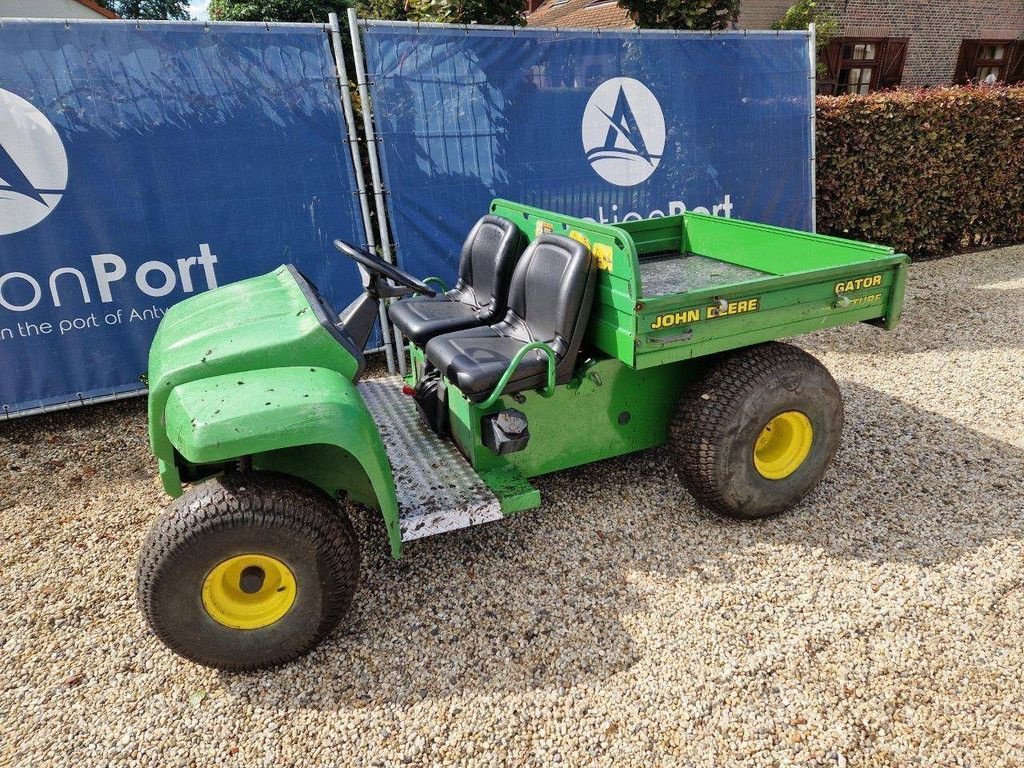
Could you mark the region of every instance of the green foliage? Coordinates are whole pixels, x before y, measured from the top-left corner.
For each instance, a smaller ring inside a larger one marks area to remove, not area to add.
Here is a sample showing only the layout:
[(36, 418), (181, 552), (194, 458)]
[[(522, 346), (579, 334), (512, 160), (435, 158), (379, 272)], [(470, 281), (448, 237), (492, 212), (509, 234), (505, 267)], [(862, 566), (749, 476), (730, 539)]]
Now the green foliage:
[(815, 23), (818, 48), (822, 47), (839, 33), (839, 23), (835, 16), (827, 9), (818, 7), (816, 0), (799, 0), (789, 8), (783, 18), (772, 24), (771, 29), (776, 30), (806, 30), (811, 23)]
[(187, 0), (96, 0), (99, 4), (115, 12), (123, 18), (138, 19), (164, 19), (185, 20), (190, 19)]
[(658, 28), (700, 30), (725, 29), (739, 14), (740, 0), (619, 0), (618, 5), (628, 11), (640, 28)]
[(967, 249), (1024, 242), (1024, 87), (951, 87), (925, 90), (896, 90), (861, 96), (817, 97), (817, 190), (819, 230), (825, 233), (883, 243), (916, 257), (936, 257)]
[(347, 0), (211, 0), (209, 8), (210, 19), (218, 21), (266, 21), (324, 23), (332, 12), (337, 13), (343, 22), (350, 4)]
[(361, 18), (426, 21), (456, 23), (525, 24), (525, 0), (463, 0), (459, 3), (447, 0), (344, 0), (211, 0), (209, 9), (211, 19), (221, 21), (273, 21), (324, 22), (332, 11), (344, 19), (348, 7), (354, 4)]
[(526, 0), (407, 0), (406, 4), (407, 18), (412, 21), (437, 22), (461, 24), (473, 23), (511, 25), (525, 25)]
[(405, 4), (405, 0), (357, 0), (356, 6), (359, 17), (369, 19), (403, 20), (407, 19)]
[[(839, 34), (840, 30), (839, 22), (829, 10), (818, 7), (816, 0), (799, 0), (789, 8), (783, 18), (772, 24), (771, 28), (775, 30), (806, 30), (811, 23), (815, 23), (815, 31), (816, 49), (819, 54), (831, 40)], [(823, 63), (819, 61), (817, 67), (818, 77), (823, 77), (827, 74), (827, 70)]]

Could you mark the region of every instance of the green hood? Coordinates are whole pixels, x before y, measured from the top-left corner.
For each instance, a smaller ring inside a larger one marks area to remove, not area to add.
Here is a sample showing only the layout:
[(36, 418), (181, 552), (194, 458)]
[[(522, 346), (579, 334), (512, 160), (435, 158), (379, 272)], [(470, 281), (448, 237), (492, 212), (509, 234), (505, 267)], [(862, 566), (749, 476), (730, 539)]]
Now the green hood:
[(169, 309), (161, 321), (151, 347), (149, 359), (149, 426), (152, 449), (162, 463), (173, 461), (173, 453), (164, 428), (164, 411), (169, 394), (174, 387), (199, 379), (263, 369), (294, 366), (312, 366), (334, 370), (350, 381), (358, 378), (363, 362), (362, 355), (332, 325), (338, 319), (329, 315), (313, 289), (292, 267), (283, 266), (266, 275), (241, 281), (188, 298)]

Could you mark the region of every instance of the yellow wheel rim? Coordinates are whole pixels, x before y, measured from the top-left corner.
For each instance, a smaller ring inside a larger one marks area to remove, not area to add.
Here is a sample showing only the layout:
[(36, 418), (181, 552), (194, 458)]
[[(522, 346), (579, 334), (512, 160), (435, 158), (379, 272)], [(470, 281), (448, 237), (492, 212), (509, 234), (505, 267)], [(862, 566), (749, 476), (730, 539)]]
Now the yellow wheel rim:
[(282, 562), (270, 556), (259, 554), (244, 554), (227, 559), (213, 568), (202, 584), (202, 601), (207, 612), (217, 623), (236, 629), (250, 630), (268, 626), (279, 620), (291, 609), (296, 597), (296, 582), (292, 571)]
[(813, 441), (813, 428), (808, 416), (798, 411), (786, 411), (776, 416), (765, 425), (755, 443), (753, 457), (755, 468), (764, 477), (771, 480), (778, 480), (788, 477), (800, 467), (809, 455)]

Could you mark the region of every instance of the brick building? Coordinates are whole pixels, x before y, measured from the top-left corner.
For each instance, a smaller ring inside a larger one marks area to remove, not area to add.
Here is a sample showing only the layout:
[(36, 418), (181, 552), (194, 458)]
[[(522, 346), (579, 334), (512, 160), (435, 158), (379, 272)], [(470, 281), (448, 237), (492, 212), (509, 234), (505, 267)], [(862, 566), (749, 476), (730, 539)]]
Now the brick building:
[[(894, 86), (920, 87), (955, 83), (997, 81), (1013, 83), (1024, 81), (1024, 0), (818, 0), (818, 6), (831, 12), (839, 23), (841, 36), (830, 43), (821, 54), (827, 74), (819, 79), (819, 91), (826, 93), (862, 93)], [(742, 0), (738, 26), (750, 29), (768, 28), (785, 14), (792, 0)]]
[[(839, 22), (840, 35), (821, 52), (825, 73), (819, 77), (819, 93), (863, 93), (897, 86), (918, 87), (970, 82), (1024, 82), (1024, 0), (818, 0), (818, 7), (830, 11)], [(528, 0), (527, 22), (530, 26), (632, 28), (636, 25), (615, 0)], [(737, 26), (748, 29), (766, 29), (783, 16), (795, 0), (742, 0)]]

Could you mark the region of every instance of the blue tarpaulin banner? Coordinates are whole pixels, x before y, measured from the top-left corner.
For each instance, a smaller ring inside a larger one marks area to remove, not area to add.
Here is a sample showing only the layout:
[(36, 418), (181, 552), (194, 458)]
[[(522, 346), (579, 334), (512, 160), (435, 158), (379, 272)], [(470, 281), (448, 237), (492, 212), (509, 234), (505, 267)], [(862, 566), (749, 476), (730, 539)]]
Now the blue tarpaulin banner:
[(191, 294), (271, 270), (282, 263), (295, 263), (339, 309), (360, 291), (356, 268), (330, 246), (334, 237), (365, 243), (328, 36), (321, 25), (207, 25), (196, 23), (0, 21), (0, 410), (10, 413), (142, 389), (150, 340), (165, 309)]
[(390, 217), (400, 263), (414, 274), (453, 277), (461, 244), (470, 227), (495, 196), (609, 223), (691, 210), (809, 230), (813, 222), (812, 140), (813, 78), (807, 32), (759, 34), (548, 30), (371, 23), (365, 25), (364, 42)]

